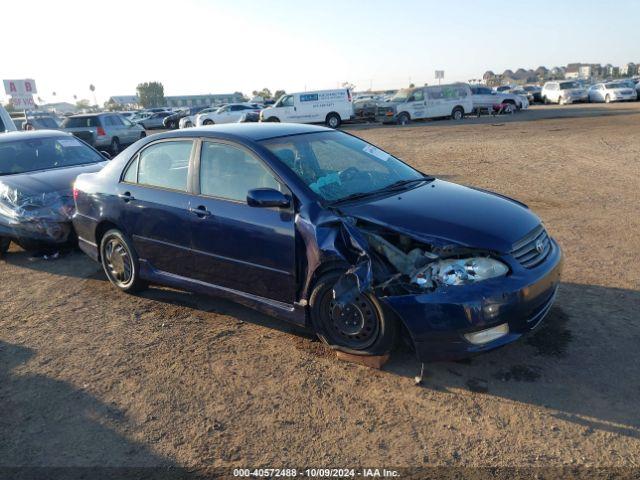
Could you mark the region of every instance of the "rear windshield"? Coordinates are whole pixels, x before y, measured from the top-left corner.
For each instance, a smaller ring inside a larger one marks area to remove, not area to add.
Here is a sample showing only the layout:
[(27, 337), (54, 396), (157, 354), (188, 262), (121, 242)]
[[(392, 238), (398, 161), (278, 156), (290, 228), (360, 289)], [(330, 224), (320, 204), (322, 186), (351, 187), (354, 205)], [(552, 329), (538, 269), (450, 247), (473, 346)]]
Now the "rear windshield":
[(604, 86), (608, 89), (612, 89), (629, 88), (629, 85), (622, 83), (609, 83), (611, 84), (607, 84)]
[(89, 116), (85, 117), (70, 117), (65, 119), (62, 124), (62, 128), (78, 128), (97, 127), (101, 125), (98, 117), (94, 116)]
[(63, 136), (65, 137), (32, 138), (0, 143), (0, 175), (6, 175), (19, 174), (33, 171), (66, 167), (101, 162), (107, 160), (97, 152), (76, 138)]
[(49, 117), (40, 117), (32, 119), (34, 120), (30, 123), (32, 123), (36, 125), (40, 128), (55, 129), (59, 128), (58, 124), (57, 123), (53, 118)]

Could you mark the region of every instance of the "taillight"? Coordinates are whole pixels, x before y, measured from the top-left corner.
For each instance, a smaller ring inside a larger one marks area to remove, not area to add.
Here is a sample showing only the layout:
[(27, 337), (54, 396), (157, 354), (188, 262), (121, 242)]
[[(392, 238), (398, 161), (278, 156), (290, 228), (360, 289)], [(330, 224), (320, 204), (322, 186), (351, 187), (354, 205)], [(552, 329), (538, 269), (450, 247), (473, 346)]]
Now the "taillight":
[(100, 136), (106, 136), (106, 133), (103, 127), (97, 127), (97, 135)]
[(78, 189), (74, 186), (72, 192), (73, 190), (73, 197), (74, 201), (76, 201), (79, 195), (79, 193)]

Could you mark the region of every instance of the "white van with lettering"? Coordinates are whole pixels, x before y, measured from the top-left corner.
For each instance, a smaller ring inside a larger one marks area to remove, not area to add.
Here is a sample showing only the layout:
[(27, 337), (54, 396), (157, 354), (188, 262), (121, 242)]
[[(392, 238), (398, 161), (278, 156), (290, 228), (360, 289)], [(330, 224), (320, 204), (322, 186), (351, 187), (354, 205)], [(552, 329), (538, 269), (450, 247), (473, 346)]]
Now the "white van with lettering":
[(466, 115), (472, 113), (473, 105), (469, 84), (459, 83), (455, 84), (419, 87), (399, 90), (388, 102), (379, 105), (375, 120), (385, 123), (395, 123), (404, 125), (414, 120), (433, 118), (451, 118), (455, 120), (461, 120)]
[(342, 122), (354, 118), (354, 111), (351, 92), (347, 89), (302, 92), (282, 95), (274, 105), (262, 110), (260, 114), (260, 121), (267, 122), (312, 123), (324, 123), (331, 128), (338, 128)]

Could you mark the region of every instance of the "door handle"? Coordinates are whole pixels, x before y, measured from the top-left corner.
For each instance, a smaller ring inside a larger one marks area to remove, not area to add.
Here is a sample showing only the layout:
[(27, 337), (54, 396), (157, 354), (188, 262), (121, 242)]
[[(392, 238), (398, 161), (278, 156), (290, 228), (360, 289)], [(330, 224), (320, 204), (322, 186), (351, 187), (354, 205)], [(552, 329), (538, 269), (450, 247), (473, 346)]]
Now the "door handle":
[(204, 218), (212, 215), (212, 213), (203, 206), (199, 206), (196, 208), (191, 207), (187, 210), (189, 210), (189, 212), (201, 218)]
[(136, 199), (131, 195), (131, 193), (130, 192), (124, 192), (123, 194), (119, 194), (116, 196), (126, 202)]

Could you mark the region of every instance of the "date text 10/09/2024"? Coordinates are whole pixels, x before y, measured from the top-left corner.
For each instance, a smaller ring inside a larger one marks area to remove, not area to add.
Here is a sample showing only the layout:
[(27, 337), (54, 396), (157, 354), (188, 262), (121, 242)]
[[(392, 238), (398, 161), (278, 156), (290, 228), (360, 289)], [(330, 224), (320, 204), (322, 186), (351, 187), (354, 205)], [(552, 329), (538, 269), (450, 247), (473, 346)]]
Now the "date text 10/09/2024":
[(284, 468), (280, 469), (274, 468), (264, 468), (254, 469), (241, 468), (233, 470), (233, 477), (266, 478), (291, 478), (296, 477), (319, 478), (354, 478), (358, 477), (367, 478), (398, 478), (400, 475), (398, 471), (389, 469), (370, 468), (356, 469), (309, 468), (305, 469)]

